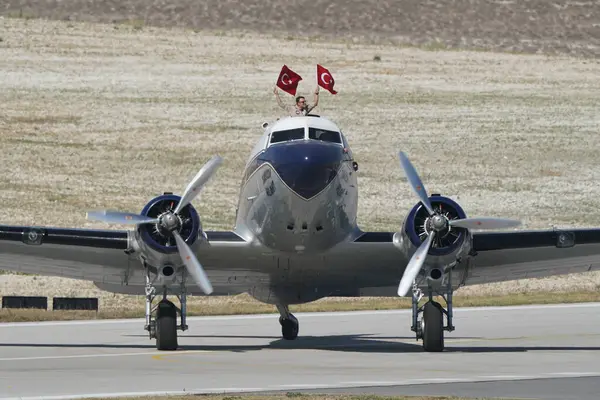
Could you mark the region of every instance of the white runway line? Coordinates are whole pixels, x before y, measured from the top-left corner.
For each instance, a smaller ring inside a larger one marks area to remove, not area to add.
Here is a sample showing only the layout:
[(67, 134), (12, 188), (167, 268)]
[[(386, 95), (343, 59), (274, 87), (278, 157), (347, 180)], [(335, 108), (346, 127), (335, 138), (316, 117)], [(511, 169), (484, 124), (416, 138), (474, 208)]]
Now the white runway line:
[(45, 356), (18, 357), (6, 358), (0, 358), (0, 362), (5, 361), (23, 361), (61, 359), (70, 359), (93, 358), (115, 357), (132, 356), (138, 356), (147, 355), (164, 357), (174, 355), (172, 356), (194, 353), (207, 353), (211, 351), (207, 350), (181, 350), (174, 353), (167, 353), (159, 351), (149, 352), (112, 353), (107, 353), (87, 354), (79, 355)]
[(214, 394), (225, 394), (298, 390), (315, 389), (339, 389), (369, 387), (375, 386), (380, 387), (416, 385), (455, 383), (470, 383), (475, 382), (529, 380), (555, 378), (571, 378), (600, 376), (600, 371), (596, 372), (562, 372), (533, 375), (501, 375), (477, 376), (469, 378), (428, 378), (393, 381), (340, 382), (335, 384), (288, 384), (263, 387), (235, 388), (210, 388), (198, 390), (159, 391), (153, 392), (128, 392), (106, 393), (93, 393), (74, 395), (37, 396), (23, 397), (4, 397), (0, 400), (69, 400), (99, 398), (133, 397)]

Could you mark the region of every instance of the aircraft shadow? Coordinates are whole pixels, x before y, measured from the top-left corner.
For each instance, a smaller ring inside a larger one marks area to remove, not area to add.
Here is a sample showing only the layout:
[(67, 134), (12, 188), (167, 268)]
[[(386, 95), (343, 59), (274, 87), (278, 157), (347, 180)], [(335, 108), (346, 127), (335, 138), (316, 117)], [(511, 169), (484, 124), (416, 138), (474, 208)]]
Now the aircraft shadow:
[[(183, 351), (237, 352), (244, 352), (274, 349), (289, 350), (324, 350), (368, 353), (373, 352), (390, 353), (419, 352), (422, 348), (420, 344), (414, 343), (394, 342), (370, 338), (360, 334), (358, 335), (341, 335), (320, 337), (310, 336), (299, 336), (295, 341), (283, 340), (280, 336), (254, 336), (212, 335), (180, 336), (178, 350)], [(76, 343), (72, 344), (58, 343), (0, 343), (0, 348), (4, 347), (59, 348), (121, 349), (156, 349), (155, 340), (148, 340), (148, 344), (132, 343)], [(235, 339), (229, 343), (213, 344), (188, 344), (198, 338), (212, 339), (229, 338)], [(239, 344), (240, 339), (274, 339), (268, 343), (252, 344)], [(135, 337), (148, 335), (122, 335), (122, 337)], [(402, 340), (404, 338), (393, 338)]]
[[(179, 342), (179, 351), (244, 352), (279, 349), (277, 350), (316, 350), (363, 353), (416, 353), (423, 352), (422, 341), (416, 342), (414, 337), (406, 338), (392, 338), (398, 340), (411, 340), (413, 343), (391, 341), (387, 338), (377, 337), (373, 338), (368, 335), (354, 334), (352, 335), (337, 335), (321, 337), (311, 336), (300, 336), (294, 341), (285, 340), (278, 337), (269, 343), (257, 344), (238, 344), (234, 341), (224, 344), (191, 344), (189, 339), (200, 338), (248, 338), (248, 336), (222, 335), (213, 335), (181, 336)], [(445, 353), (500, 353), (542, 351), (600, 351), (600, 346), (490, 346), (472, 346), (450, 342), (446, 344)], [(154, 340), (148, 340), (148, 344), (132, 343), (79, 343), (75, 344), (53, 343), (0, 343), (0, 347), (62, 348), (137, 349), (156, 349)], [(249, 338), (270, 339), (275, 338), (268, 336), (249, 336)], [(455, 336), (447, 340), (460, 339)], [(464, 338), (467, 340), (479, 338)]]
[[(221, 338), (228, 339), (226, 338), (237, 339), (270, 339), (277, 340), (281, 339), (281, 335), (242, 335), (195, 335), (181, 334), (179, 338)], [(376, 338), (372, 338), (372, 340), (384, 339), (391, 340), (414, 340), (416, 336), (395, 336), (391, 337), (377, 336)], [(124, 337), (148, 337), (148, 334), (125, 334)], [(452, 337), (452, 339), (482, 339), (479, 337)], [(374, 334), (356, 334), (355, 336), (366, 338), (369, 336), (374, 336)], [(299, 336), (297, 341), (303, 338), (310, 337), (316, 338), (318, 336)], [(318, 338), (337, 337), (341, 337), (339, 336), (321, 336)]]

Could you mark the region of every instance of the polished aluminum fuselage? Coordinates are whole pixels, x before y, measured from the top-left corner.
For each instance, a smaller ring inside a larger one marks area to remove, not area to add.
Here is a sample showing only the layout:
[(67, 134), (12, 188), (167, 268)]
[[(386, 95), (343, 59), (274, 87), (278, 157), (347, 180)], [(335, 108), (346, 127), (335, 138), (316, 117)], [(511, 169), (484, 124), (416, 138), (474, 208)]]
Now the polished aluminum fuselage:
[[(304, 198), (287, 185), (271, 163), (265, 162), (256, 169), (242, 186), (235, 231), (245, 237), (249, 236), (270, 249), (288, 253), (300, 254), (309, 252), (313, 253), (326, 251), (356, 232), (357, 190), (357, 180), (350, 161), (341, 163), (335, 177), (320, 191), (312, 197)], [(295, 147), (303, 144), (294, 144)]]
[(353, 160), (345, 139), (340, 143), (325, 142), (306, 138), (269, 144), (270, 132), (295, 126), (306, 128), (317, 126), (338, 130), (331, 122), (315, 117), (296, 117), (274, 125), (272, 130), (265, 130), (264, 148), (257, 148), (247, 164), (240, 190), (240, 198), (237, 212), (235, 232), (249, 241), (255, 241), (272, 250), (284, 253), (301, 254), (326, 252), (344, 240), (359, 233), (356, 220), (358, 196), (356, 172), (353, 167)]

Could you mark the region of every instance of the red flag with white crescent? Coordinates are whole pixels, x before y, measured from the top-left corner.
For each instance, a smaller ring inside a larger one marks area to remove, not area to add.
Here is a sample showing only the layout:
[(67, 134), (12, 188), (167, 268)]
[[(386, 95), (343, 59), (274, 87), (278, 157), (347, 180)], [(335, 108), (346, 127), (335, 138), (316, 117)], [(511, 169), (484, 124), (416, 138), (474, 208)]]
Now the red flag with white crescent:
[(295, 95), (299, 81), (303, 80), (301, 76), (290, 69), (285, 65), (283, 65), (282, 69), (279, 75), (276, 86), (282, 90), (292, 95)]
[(335, 82), (334, 79), (328, 69), (325, 68), (318, 64), (317, 65), (317, 79), (318, 85), (327, 90), (332, 94), (337, 94), (337, 91), (334, 90), (334, 86)]

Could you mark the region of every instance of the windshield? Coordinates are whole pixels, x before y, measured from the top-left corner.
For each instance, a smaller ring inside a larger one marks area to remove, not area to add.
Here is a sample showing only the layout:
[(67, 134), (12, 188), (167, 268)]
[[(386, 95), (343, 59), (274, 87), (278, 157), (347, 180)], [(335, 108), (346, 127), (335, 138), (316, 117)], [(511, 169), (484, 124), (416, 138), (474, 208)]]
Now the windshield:
[(272, 132), (271, 137), (270, 143), (274, 143), (283, 142), (287, 141), (294, 140), (304, 139), (305, 135), (305, 131), (304, 128), (295, 128), (293, 129), (277, 131)]
[(337, 143), (341, 143), (341, 138), (339, 132), (316, 128), (310, 127), (309, 130), (309, 139), (311, 139), (329, 142)]
[(260, 155), (259, 159), (272, 165), (276, 172), (289, 188), (306, 199), (312, 198), (328, 186), (335, 177), (345, 156), (341, 147), (317, 142), (317, 141), (308, 140), (285, 143), (270, 147)]

